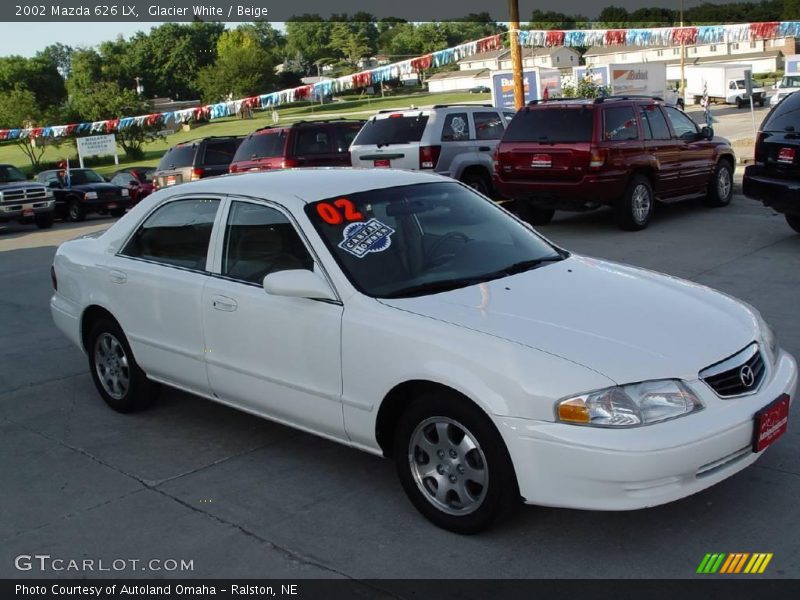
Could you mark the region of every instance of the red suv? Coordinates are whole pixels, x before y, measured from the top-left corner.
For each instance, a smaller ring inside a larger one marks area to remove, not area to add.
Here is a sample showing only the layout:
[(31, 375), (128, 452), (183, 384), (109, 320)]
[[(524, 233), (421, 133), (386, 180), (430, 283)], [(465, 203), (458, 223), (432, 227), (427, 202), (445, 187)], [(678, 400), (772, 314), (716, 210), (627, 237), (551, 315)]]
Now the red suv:
[(334, 166), (350, 166), (349, 146), (366, 121), (338, 119), (337, 120), (301, 121), (285, 126), (270, 126), (258, 130), (246, 137), (239, 147), (229, 167), (229, 172), (233, 173), (247, 171), (301, 167)]
[(712, 128), (701, 128), (685, 113), (656, 98), (608, 97), (594, 100), (569, 99), (534, 102), (518, 112), (508, 126), (494, 156), (494, 186), (501, 194), (512, 199), (521, 218), (537, 225), (549, 223), (555, 210), (586, 211), (608, 204), (614, 208), (617, 222), (622, 229), (637, 230), (645, 228), (652, 217), (655, 201), (671, 202), (704, 196), (711, 207), (730, 204), (735, 160), (729, 141), (714, 137)]

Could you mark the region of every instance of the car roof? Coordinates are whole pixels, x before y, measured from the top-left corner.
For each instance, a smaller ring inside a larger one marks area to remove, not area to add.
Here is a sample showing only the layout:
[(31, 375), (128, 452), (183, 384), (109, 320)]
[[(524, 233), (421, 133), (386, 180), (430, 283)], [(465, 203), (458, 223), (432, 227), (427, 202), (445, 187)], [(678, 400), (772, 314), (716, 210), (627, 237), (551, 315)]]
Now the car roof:
[(434, 174), (392, 169), (357, 169), (342, 167), (320, 167), (312, 168), (288, 169), (225, 175), (203, 179), (163, 190), (148, 197), (145, 202), (158, 203), (167, 191), (182, 195), (205, 193), (220, 195), (238, 195), (277, 201), (289, 208), (301, 209), (304, 204), (340, 195), (351, 194), (375, 189), (421, 183), (452, 182), (452, 179)]

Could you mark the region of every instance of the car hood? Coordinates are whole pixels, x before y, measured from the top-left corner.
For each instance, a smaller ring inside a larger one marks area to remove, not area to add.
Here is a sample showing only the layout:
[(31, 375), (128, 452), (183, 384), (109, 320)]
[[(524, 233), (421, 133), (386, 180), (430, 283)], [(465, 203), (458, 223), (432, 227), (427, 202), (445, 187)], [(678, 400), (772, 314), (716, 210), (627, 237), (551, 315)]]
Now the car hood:
[(27, 189), (34, 188), (39, 189), (45, 186), (40, 183), (29, 181), (23, 181), (21, 182), (0, 182), (0, 191), (6, 192), (11, 191), (17, 189)]
[(701, 285), (648, 271), (600, 260), (572, 255), (568, 259), (519, 274), (460, 289), (416, 298), (381, 299), (386, 305), (501, 338), (559, 356), (599, 372), (620, 384), (660, 378), (696, 379), (700, 370), (733, 354), (758, 338), (759, 319), (745, 304)]

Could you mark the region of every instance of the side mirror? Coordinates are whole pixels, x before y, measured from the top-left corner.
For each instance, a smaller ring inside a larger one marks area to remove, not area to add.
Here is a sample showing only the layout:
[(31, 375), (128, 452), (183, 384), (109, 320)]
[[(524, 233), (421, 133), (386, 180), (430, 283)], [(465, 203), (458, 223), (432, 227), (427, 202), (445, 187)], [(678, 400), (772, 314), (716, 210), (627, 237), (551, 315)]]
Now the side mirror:
[(707, 126), (703, 126), (700, 131), (700, 135), (702, 139), (711, 140), (714, 136), (714, 131), (712, 127)]
[(330, 286), (321, 276), (311, 271), (303, 269), (293, 269), (270, 273), (264, 278), (263, 285), (265, 291), (269, 294), (279, 296), (328, 300), (336, 300), (337, 298)]

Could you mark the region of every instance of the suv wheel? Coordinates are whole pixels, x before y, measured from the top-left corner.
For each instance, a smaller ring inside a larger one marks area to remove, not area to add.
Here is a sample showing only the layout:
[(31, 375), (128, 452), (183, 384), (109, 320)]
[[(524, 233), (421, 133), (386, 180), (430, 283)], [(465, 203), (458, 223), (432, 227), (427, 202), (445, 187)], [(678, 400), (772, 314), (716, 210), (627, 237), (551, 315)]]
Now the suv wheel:
[(618, 200), (615, 206), (615, 213), (618, 226), (623, 230), (634, 231), (644, 229), (648, 225), (653, 213), (655, 203), (651, 184), (649, 179), (642, 175), (634, 175), (629, 184), (627, 189), (622, 198)]
[(544, 225), (548, 224), (552, 221), (555, 211), (554, 209), (548, 209), (535, 206), (530, 201), (521, 199), (514, 200), (514, 209), (519, 218), (528, 223), (535, 225)]
[(40, 213), (36, 215), (34, 219), (36, 224), (39, 229), (47, 229), (53, 226), (53, 213), (51, 212), (46, 213)]
[(75, 198), (69, 202), (68, 207), (68, 217), (70, 221), (75, 222), (79, 222), (84, 220), (86, 215), (83, 207), (79, 199)]
[(488, 177), (478, 172), (467, 172), (462, 176), (460, 181), (487, 197), (491, 195), (492, 191), (492, 187)]
[(789, 226), (796, 232), (800, 233), (800, 215), (792, 214), (785, 214), (785, 218)]
[(410, 500), (423, 515), (437, 526), (462, 534), (476, 533), (486, 528), (497, 518), (509, 514), (518, 503), (519, 496), (514, 469), (503, 440), (489, 419), (479, 408), (462, 398), (444, 393), (423, 395), (415, 400), (401, 416), (395, 434), (393, 451), (399, 479)]
[(706, 202), (709, 206), (716, 207), (721, 207), (729, 205), (732, 199), (733, 183), (732, 167), (727, 160), (722, 160), (717, 163), (711, 182), (710, 181)]

